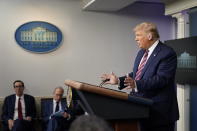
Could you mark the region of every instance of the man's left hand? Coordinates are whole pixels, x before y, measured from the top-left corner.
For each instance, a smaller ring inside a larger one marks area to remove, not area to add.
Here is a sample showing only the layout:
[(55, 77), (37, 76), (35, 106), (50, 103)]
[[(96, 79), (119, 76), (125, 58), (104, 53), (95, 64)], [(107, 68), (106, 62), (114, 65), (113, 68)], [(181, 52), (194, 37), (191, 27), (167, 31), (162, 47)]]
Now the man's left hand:
[(126, 89), (130, 89), (135, 88), (135, 82), (131, 77), (127, 76), (124, 81), (124, 86), (126, 86), (125, 90)]
[(25, 119), (25, 120), (30, 121), (33, 119), (29, 116), (28, 115)]
[(69, 117), (69, 115), (66, 111), (65, 113), (64, 111), (63, 116), (65, 118)]

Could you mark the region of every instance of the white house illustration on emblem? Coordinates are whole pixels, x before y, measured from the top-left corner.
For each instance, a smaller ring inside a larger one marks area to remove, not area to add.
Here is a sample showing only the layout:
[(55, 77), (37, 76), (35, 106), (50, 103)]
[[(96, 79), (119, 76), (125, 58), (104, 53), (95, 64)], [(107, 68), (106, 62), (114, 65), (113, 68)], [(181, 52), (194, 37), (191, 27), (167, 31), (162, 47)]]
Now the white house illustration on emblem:
[(190, 56), (190, 54), (185, 51), (185, 52), (182, 53), (178, 58), (178, 68), (196, 68), (196, 56)]
[(55, 32), (50, 31), (45, 28), (41, 27), (37, 27), (35, 28), (30, 29), (32, 30), (21, 31), (21, 41), (32, 42), (36, 42), (34, 43), (39, 42), (57, 42), (57, 33)]

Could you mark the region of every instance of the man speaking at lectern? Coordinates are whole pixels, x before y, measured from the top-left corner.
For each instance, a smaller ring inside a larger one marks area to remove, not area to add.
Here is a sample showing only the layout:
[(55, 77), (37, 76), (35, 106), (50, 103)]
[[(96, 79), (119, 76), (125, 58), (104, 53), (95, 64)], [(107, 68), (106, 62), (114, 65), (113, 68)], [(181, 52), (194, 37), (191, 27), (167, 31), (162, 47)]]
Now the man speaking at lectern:
[(137, 42), (140, 49), (135, 59), (133, 70), (134, 71), (125, 76), (117, 77), (114, 73), (108, 74), (103, 74), (101, 77), (103, 81), (106, 81), (105, 84), (113, 84), (111, 85), (119, 84), (118, 88), (121, 89), (125, 88), (128, 89), (132, 89), (131, 94), (132, 95), (140, 96), (146, 98), (153, 100), (153, 104), (150, 108), (149, 118), (140, 121), (140, 127), (141, 131), (174, 131), (175, 123), (179, 118), (178, 104), (177, 102), (176, 91), (175, 76), (177, 65), (177, 58), (176, 54), (173, 49), (165, 45), (159, 41), (159, 34), (156, 25), (152, 23), (145, 22), (138, 25), (134, 28), (135, 38), (136, 42)]

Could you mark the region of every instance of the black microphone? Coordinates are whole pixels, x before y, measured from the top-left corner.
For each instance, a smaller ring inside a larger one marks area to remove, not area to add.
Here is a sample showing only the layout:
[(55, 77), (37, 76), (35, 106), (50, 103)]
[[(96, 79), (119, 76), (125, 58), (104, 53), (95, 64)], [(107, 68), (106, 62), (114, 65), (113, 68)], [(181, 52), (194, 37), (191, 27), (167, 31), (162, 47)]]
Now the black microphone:
[(102, 86), (105, 82), (110, 81), (110, 79), (106, 79), (104, 80), (100, 83), (99, 87), (103, 87)]

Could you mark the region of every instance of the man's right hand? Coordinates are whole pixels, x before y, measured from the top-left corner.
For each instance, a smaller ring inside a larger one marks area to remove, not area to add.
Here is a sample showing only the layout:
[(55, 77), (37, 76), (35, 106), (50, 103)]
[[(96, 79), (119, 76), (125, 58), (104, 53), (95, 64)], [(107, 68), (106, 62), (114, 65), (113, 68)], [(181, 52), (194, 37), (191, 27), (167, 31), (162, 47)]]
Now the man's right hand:
[(14, 125), (14, 120), (10, 119), (9, 118), (8, 123), (9, 128), (11, 131)]
[(106, 81), (105, 84), (109, 84), (113, 85), (118, 84), (118, 78), (113, 72), (110, 74), (103, 74), (101, 77), (101, 78), (104, 82), (106, 79), (109, 79), (109, 81)]

